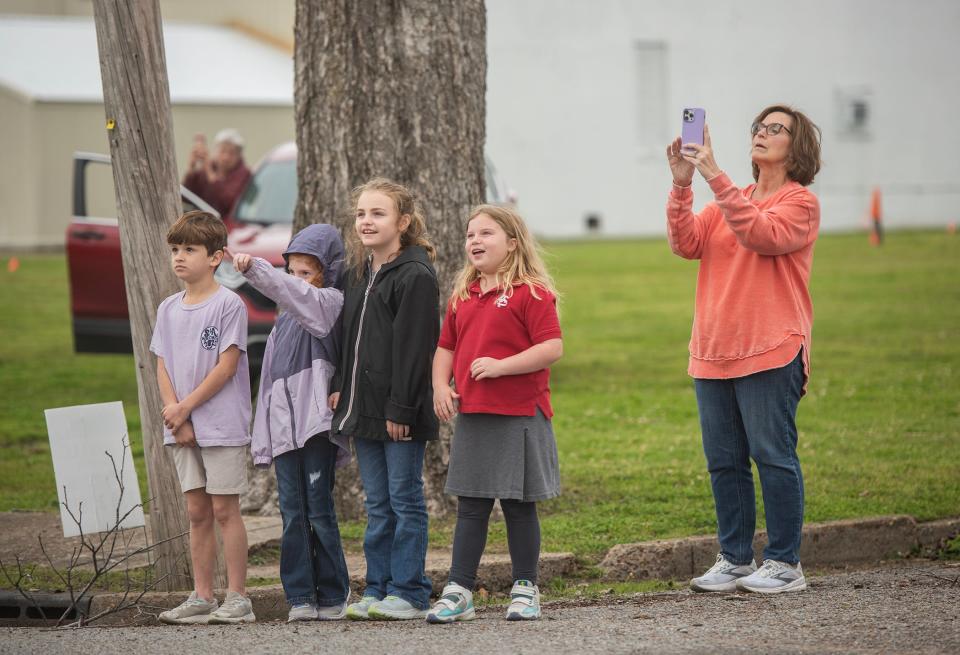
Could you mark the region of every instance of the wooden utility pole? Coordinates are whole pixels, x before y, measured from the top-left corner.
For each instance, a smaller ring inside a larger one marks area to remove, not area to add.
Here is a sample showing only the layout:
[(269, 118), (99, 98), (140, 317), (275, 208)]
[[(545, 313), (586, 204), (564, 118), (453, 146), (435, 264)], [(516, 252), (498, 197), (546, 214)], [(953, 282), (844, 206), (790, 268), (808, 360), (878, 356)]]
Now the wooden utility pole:
[[(464, 219), (470, 207), (484, 200), (486, 33), (484, 0), (441, 2), (434, 0), (296, 0), (295, 45), (295, 113), (298, 154), (299, 196), (293, 231), (313, 222), (335, 223), (345, 233), (353, 228), (353, 208), (349, 206), (350, 189), (377, 175), (387, 177), (410, 187), (424, 205), (429, 237), (436, 246), (442, 309), (451, 290), (453, 277), (463, 262)], [(428, 446), (424, 469), (425, 493), (431, 514), (442, 514), (453, 505), (443, 493), (450, 432), (437, 444)], [(338, 511), (351, 516), (361, 505), (362, 495), (356, 473), (349, 470), (338, 473)]]
[[(170, 101), (158, 0), (94, 0), (93, 5), (100, 59), (105, 111), (118, 211), (122, 258), (137, 373), (139, 405), (150, 496), (149, 510), (153, 543), (162, 542), (190, 530), (175, 469), (164, 450), (161, 414), (162, 405), (156, 381), (156, 361), (149, 349), (158, 304), (179, 289), (168, 260), (165, 232), (181, 212)], [(157, 576), (165, 579), (159, 587), (167, 590), (192, 588), (188, 542), (186, 537), (162, 543), (157, 547)]]

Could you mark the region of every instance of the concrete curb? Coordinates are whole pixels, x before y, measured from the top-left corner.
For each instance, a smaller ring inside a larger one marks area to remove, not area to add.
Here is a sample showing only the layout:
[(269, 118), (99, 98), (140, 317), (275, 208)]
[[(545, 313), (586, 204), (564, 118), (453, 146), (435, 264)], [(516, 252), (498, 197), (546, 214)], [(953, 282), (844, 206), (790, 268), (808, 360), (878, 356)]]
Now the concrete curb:
[[(866, 519), (849, 520), (807, 525), (804, 529), (801, 557), (806, 566), (837, 566), (878, 561), (893, 556), (932, 552), (960, 533), (960, 517), (921, 523), (909, 516), (889, 516)], [(621, 581), (652, 579), (685, 579), (703, 571), (714, 562), (717, 549), (715, 536), (701, 536), (688, 538), (619, 545), (612, 547), (600, 565), (606, 580)], [(130, 625), (155, 624), (159, 612), (177, 605), (187, 597), (188, 592), (154, 592), (144, 596), (138, 607), (113, 614), (99, 621), (96, 625)], [(249, 593), (259, 622), (286, 618), (287, 606), (281, 585), (250, 588)], [(505, 591), (512, 583), (509, 555), (498, 554), (485, 556), (478, 572), (478, 585), (492, 591)], [(540, 577), (544, 581), (576, 572), (576, 561), (571, 553), (544, 553), (540, 561)], [(91, 601), (90, 611), (93, 615), (123, 601), (123, 594), (97, 594)], [(432, 580), (434, 593), (438, 594), (447, 578), (448, 566), (428, 566), (427, 574)], [(350, 583), (355, 593), (363, 587), (361, 575), (354, 575)], [(766, 538), (765, 533), (759, 533), (755, 540), (754, 549), (759, 553)]]
[[(838, 566), (877, 561), (894, 556), (933, 551), (944, 542), (960, 533), (960, 517), (920, 523), (910, 516), (889, 516), (865, 519), (845, 520), (804, 526), (801, 550), (801, 560), (805, 566)], [(701, 573), (714, 563), (718, 548), (715, 536), (697, 537), (618, 545), (610, 549), (600, 565), (606, 579), (619, 581), (654, 579), (685, 579)], [(753, 548), (759, 557), (766, 540), (766, 532), (756, 534)]]
[[(111, 614), (98, 621), (95, 625), (132, 625), (155, 624), (157, 620), (156, 615), (162, 611), (176, 606), (188, 597), (189, 591), (176, 592), (154, 592), (144, 595), (138, 607)], [(258, 622), (287, 618), (288, 607), (281, 585), (250, 587), (248, 591)], [(484, 557), (478, 570), (477, 585), (491, 591), (508, 591), (513, 582), (509, 555), (495, 554)], [(543, 553), (539, 565), (540, 579), (545, 582), (553, 578), (571, 574), (576, 568), (575, 556), (570, 553)], [(90, 608), (91, 616), (115, 606), (124, 600), (123, 593), (103, 593), (93, 597)], [(438, 595), (447, 580), (449, 565), (439, 566), (428, 566), (426, 573), (433, 585), (433, 594)], [(364, 588), (364, 581), (362, 575), (352, 575), (351, 580), (352, 591), (357, 594)], [(224, 596), (220, 591), (218, 598)]]

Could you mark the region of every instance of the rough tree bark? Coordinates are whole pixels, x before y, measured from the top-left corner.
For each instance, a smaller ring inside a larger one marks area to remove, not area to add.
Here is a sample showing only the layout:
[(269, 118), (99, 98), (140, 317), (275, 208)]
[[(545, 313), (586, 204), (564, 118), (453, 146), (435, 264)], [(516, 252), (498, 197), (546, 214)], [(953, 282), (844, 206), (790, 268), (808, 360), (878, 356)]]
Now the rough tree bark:
[[(297, 0), (295, 36), (295, 105), (299, 190), (294, 232), (311, 223), (328, 222), (339, 226), (344, 234), (353, 227), (350, 189), (375, 176), (384, 176), (411, 187), (424, 208), (431, 239), (436, 246), (441, 298), (448, 296), (453, 277), (462, 263), (463, 220), (468, 209), (484, 199), (484, 170), (486, 45), (484, 0), (441, 2), (428, 0)], [(442, 490), (448, 458), (449, 430), (441, 441), (428, 447), (424, 472), (428, 509), (434, 516), (448, 512), (452, 504)], [(338, 473), (338, 511), (345, 516), (358, 516), (362, 507), (362, 493), (355, 466)]]
[[(150, 497), (151, 534), (156, 542), (187, 532), (189, 526), (175, 469), (163, 450), (160, 398), (156, 382), (156, 363), (148, 348), (159, 302), (179, 288), (166, 256), (165, 235), (170, 225), (180, 212), (179, 183), (177, 177), (169, 93), (158, 1), (94, 0), (93, 5), (100, 59), (106, 117), (119, 219), (121, 248), (138, 383), (138, 395)], [(187, 538), (166, 542), (158, 547), (157, 575), (166, 578), (161, 589), (191, 589)]]

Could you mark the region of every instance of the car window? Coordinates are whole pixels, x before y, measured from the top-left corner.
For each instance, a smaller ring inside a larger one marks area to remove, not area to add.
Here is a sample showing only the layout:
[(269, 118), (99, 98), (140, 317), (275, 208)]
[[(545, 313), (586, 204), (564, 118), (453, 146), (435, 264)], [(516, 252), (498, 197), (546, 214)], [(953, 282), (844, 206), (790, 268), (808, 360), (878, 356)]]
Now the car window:
[(264, 163), (257, 171), (238, 202), (235, 213), (235, 218), (243, 222), (266, 223), (292, 223), (297, 196), (296, 160), (268, 162)]
[(117, 218), (117, 209), (114, 188), (114, 181), (110, 164), (96, 161), (91, 161), (85, 166), (84, 179), (86, 210), (86, 216), (94, 218)]
[(486, 202), (493, 203), (499, 202), (499, 196), (495, 178), (493, 176), (490, 167), (486, 167), (485, 172), (485, 184), (486, 182), (485, 194)]
[(502, 183), (496, 170), (491, 161), (485, 157), (485, 194), (486, 202), (491, 203), (498, 204), (507, 202), (507, 195)]

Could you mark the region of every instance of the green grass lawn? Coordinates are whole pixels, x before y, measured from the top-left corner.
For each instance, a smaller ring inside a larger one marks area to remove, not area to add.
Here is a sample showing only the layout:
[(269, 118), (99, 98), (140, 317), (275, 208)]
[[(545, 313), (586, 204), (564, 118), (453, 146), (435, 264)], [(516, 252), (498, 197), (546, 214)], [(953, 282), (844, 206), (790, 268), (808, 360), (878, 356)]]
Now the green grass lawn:
[[(697, 264), (672, 256), (664, 240), (549, 244), (549, 262), (563, 294), (562, 311), (566, 356), (553, 370), (555, 425), (560, 450), (563, 496), (542, 505), (544, 549), (573, 551), (590, 562), (615, 543), (714, 532), (712, 500), (701, 448), (693, 385), (685, 373)], [(960, 239), (942, 232), (894, 232), (882, 248), (870, 248), (864, 235), (825, 235), (817, 242), (812, 287), (815, 309), (811, 384), (799, 410), (800, 452), (806, 481), (808, 522), (902, 512), (926, 519), (960, 514)], [(56, 495), (43, 415), (43, 408), (116, 400), (124, 401), (140, 478), (146, 495), (133, 360), (130, 356), (72, 354), (65, 261), (63, 256), (21, 256), (22, 266), (15, 274), (0, 268), (0, 509), (56, 509)], [(432, 543), (450, 543), (451, 520), (433, 522)], [(504, 548), (503, 523), (492, 525), (490, 546)], [(345, 540), (358, 541), (363, 527), (355, 522), (344, 525)]]

